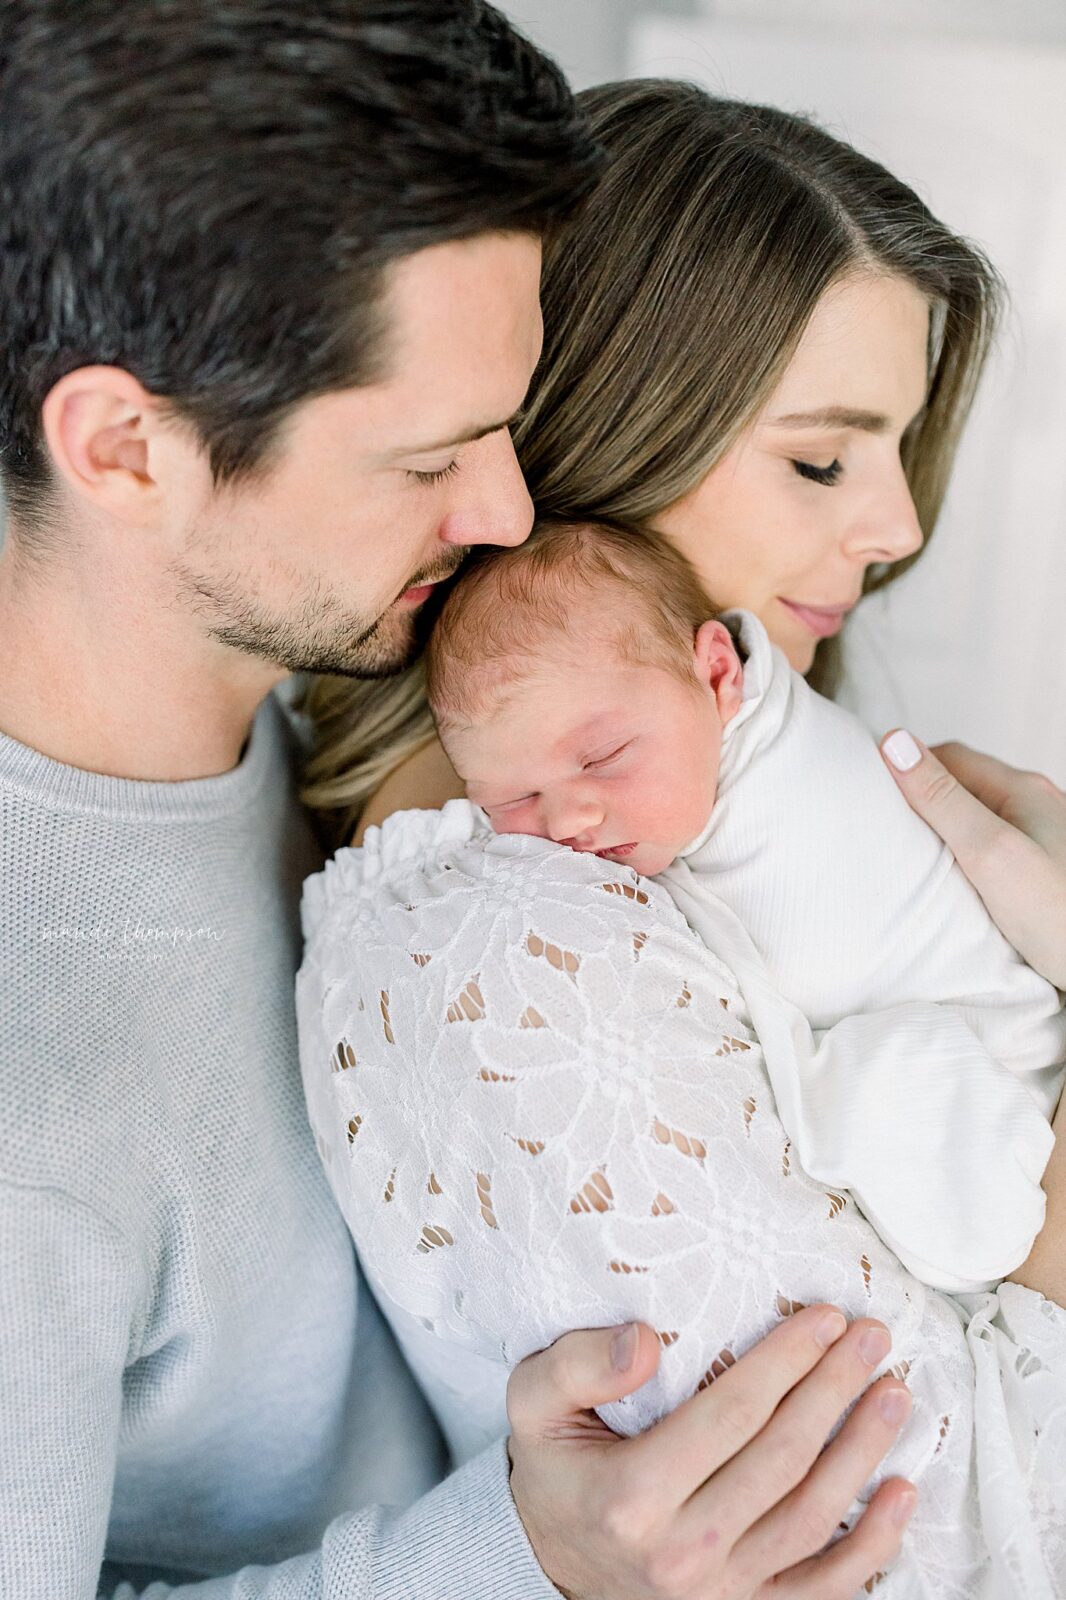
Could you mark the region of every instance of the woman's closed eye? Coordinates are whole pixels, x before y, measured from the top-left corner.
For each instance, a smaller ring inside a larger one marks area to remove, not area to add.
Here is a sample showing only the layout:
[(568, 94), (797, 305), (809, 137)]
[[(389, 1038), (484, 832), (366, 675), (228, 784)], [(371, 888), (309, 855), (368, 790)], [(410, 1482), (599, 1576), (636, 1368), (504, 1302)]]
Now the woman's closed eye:
[(454, 459), (442, 468), (433, 470), (427, 470), (407, 469), (408, 477), (421, 484), (428, 485), (438, 483), (452, 476), (459, 471), (460, 465), (458, 459)]
[(833, 486), (838, 480), (842, 471), (842, 464), (838, 459), (834, 459), (828, 466), (822, 467), (807, 461), (792, 458), (792, 464), (795, 470), (800, 476), (824, 486)]

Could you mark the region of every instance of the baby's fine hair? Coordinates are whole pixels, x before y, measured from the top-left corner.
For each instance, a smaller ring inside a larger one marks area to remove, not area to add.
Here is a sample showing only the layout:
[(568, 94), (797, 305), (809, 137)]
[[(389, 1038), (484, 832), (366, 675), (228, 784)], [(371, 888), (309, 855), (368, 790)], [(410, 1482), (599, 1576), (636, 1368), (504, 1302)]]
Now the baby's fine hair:
[(688, 561), (663, 535), (614, 522), (542, 518), (522, 545), (513, 548), (479, 547), (462, 568), (444, 602), (425, 651), (427, 694), (439, 731), (472, 726), (501, 707), (521, 685), (536, 677), (546, 665), (546, 648), (556, 646), (566, 661), (578, 663), (592, 653), (606, 652), (627, 665), (660, 667), (686, 683), (694, 680), (693, 651), (696, 629), (719, 612)]

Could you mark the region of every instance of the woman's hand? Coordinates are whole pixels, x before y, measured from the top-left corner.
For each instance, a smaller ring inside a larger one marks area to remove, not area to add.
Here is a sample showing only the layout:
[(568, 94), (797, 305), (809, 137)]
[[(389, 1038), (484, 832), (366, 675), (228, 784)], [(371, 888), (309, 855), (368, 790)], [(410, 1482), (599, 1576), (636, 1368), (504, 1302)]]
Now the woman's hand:
[(659, 1339), (646, 1325), (570, 1333), (515, 1368), (508, 1389), (512, 1495), (544, 1571), (570, 1600), (805, 1600), (851, 1600), (867, 1580), (893, 1560), (917, 1497), (913, 1486), (899, 1478), (883, 1483), (853, 1531), (819, 1555), (893, 1442), (911, 1408), (905, 1385), (887, 1376), (866, 1392), (831, 1445), (821, 1448), (842, 1413), (864, 1389), (891, 1342), (884, 1325), (868, 1319), (850, 1325), (832, 1306), (818, 1305), (797, 1312), (687, 1403), (636, 1438), (621, 1439), (590, 1409), (631, 1393), (649, 1379), (658, 1364)]
[[(1024, 958), (1059, 988), (1066, 988), (1066, 794), (1040, 774), (1023, 772), (954, 742), (930, 751), (901, 729), (886, 736), (881, 748), (896, 781), (911, 805), (944, 839), (981, 895), (997, 925)], [(1044, 1225), (1026, 1261), (1009, 1278), (1066, 1307), (1066, 1096), (1062, 1097), (1053, 1125), (1057, 1141), (1041, 1183), (1048, 1198)]]
[(974, 885), (1000, 929), (1028, 963), (1061, 989), (1066, 987), (1066, 795), (1044, 776), (1018, 770), (956, 742), (929, 750), (901, 729), (884, 738), (881, 748), (889, 769), (910, 804), (943, 838)]

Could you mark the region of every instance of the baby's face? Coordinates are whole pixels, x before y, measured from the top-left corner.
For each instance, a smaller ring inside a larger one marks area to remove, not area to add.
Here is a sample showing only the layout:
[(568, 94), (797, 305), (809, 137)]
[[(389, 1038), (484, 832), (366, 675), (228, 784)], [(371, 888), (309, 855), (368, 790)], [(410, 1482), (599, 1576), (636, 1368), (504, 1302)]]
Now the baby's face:
[(588, 660), (551, 663), (481, 726), (448, 736), (448, 755), (465, 782), (469, 800), (485, 809), (496, 832), (534, 834), (629, 865), (647, 877), (664, 869), (705, 827), (715, 799), (723, 727), (741, 702), (741, 667), (727, 629), (710, 621), (698, 631), (691, 686), (660, 668), (630, 665), (598, 655)]

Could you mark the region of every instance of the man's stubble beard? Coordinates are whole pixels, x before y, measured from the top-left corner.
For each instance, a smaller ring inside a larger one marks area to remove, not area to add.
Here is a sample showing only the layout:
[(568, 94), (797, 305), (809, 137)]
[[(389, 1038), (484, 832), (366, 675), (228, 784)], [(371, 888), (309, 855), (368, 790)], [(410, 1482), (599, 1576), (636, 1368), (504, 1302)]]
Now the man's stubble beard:
[(338, 595), (319, 584), (289, 615), (272, 613), (244, 589), (236, 575), (209, 578), (178, 562), (171, 568), (182, 598), (204, 622), (211, 639), (293, 673), (327, 674), (358, 678), (387, 678), (403, 672), (421, 655), (447, 592), (443, 582), (418, 609), (393, 604), (371, 622), (363, 614), (346, 611)]

